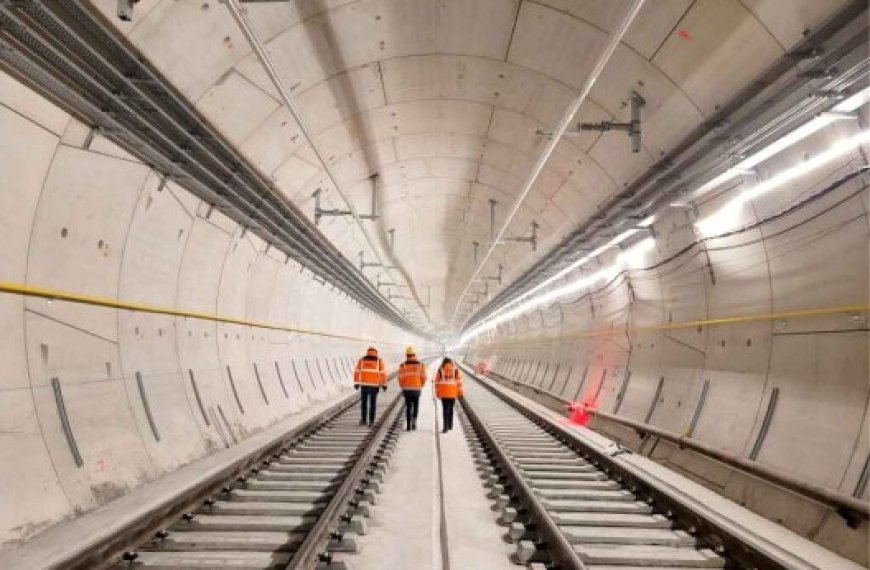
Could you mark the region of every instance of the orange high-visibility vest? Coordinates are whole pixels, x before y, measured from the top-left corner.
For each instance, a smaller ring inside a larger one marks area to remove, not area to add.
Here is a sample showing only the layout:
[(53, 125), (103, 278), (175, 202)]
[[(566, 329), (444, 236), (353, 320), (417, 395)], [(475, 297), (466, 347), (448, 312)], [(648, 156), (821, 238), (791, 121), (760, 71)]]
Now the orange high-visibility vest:
[(440, 399), (457, 399), (463, 395), (463, 390), (460, 370), (452, 364), (447, 364), (438, 370), (434, 380), (436, 391), (436, 396)]
[(398, 373), (398, 381), (401, 388), (411, 390), (418, 390), (422, 389), (426, 382), (426, 370), (424, 364), (415, 359), (406, 361), (400, 365)]
[(368, 359), (364, 357), (359, 360), (356, 366), (354, 374), (354, 382), (356, 385), (377, 387), (386, 385), (387, 375), (383, 361), (379, 357), (375, 359)]

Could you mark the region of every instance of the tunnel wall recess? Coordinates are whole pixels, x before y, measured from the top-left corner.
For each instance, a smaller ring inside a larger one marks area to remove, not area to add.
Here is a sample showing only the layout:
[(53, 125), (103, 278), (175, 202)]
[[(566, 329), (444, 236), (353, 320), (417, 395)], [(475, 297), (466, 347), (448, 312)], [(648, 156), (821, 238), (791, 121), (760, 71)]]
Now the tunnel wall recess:
[(314, 278), (312, 274), (173, 182), (163, 182), (160, 175), (12, 78), (0, 72), (0, 243), (0, 281), (30, 290), (49, 289), (100, 300), (116, 300), (317, 332), (313, 334), (109, 308), (28, 295), (0, 294), (0, 524), (0, 549), (8, 548), (58, 522), (97, 507), (183, 465), (230, 446), (267, 427), (285, 420), (291, 426), (293, 416), (316, 402), (338, 397), (352, 386), (352, 366), (370, 343), (379, 345), (388, 362), (396, 363), (408, 335)]

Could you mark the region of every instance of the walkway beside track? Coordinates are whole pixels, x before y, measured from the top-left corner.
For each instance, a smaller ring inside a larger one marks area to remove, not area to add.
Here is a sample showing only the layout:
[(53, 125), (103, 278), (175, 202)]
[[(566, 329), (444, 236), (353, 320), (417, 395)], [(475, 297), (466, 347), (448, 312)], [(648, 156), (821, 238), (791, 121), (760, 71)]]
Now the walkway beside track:
[[(351, 570), (382, 570), (386, 568), (412, 568), (416, 570), (514, 570), (508, 558), (512, 548), (500, 538), (505, 529), (495, 524), (496, 514), (491, 510), (458, 419), (454, 418), (454, 430), (441, 435), (440, 407), (434, 404), (430, 381), (421, 396), (418, 429), (410, 432), (402, 431), (377, 503), (372, 510), (368, 523), (368, 533), (358, 538), (360, 553), (341, 557)], [(442, 508), (446, 527), (446, 546), (442, 540)], [(439, 480), (443, 476), (444, 495), (442, 500)], [(442, 551), (448, 552), (448, 560), (443, 559)]]

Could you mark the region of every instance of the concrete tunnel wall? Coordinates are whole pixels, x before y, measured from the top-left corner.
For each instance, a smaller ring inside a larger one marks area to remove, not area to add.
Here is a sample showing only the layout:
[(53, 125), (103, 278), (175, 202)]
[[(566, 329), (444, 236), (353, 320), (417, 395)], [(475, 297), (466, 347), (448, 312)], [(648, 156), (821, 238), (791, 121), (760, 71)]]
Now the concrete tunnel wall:
[[(870, 456), (868, 330), (870, 254), (869, 197), (866, 177), (859, 177), (800, 207), (801, 202), (867, 162), (860, 148), (845, 158), (751, 202), (729, 229), (761, 222), (755, 229), (689, 247), (701, 238), (694, 225), (756, 180), (751, 178), (705, 201), (697, 211), (674, 209), (654, 222), (655, 248), (603, 285), (507, 322), (468, 349), (471, 360), (486, 360), (498, 373), (601, 410), (676, 432), (848, 495), (870, 498), (866, 478)], [(867, 561), (867, 524), (849, 530), (838, 514), (665, 442), (644, 441), (632, 430), (604, 420), (594, 420), (591, 426), (715, 488), (736, 501), (866, 565)], [(867, 124), (866, 108), (859, 121), (835, 125), (764, 165), (758, 174), (761, 180), (865, 128)], [(864, 311), (834, 311), (813, 317), (766, 318), (770, 313), (862, 305)], [(666, 330), (667, 325), (760, 314), (759, 320), (739, 323), (710, 323)], [(613, 263), (612, 256), (600, 259), (593, 271)], [(766, 433), (762, 427), (773, 397), (774, 403)], [(795, 206), (791, 213), (769, 219)]]
[[(94, 508), (178, 467), (238, 441), (350, 386), (350, 369), (371, 338), (380, 342), (388, 363), (396, 363), (407, 335), (324, 285), (253, 235), (172, 182), (160, 189), (160, 176), (8, 76), (0, 73), (0, 244), (0, 280), (75, 293), (359, 337), (349, 340), (266, 330), (254, 327), (112, 309), (0, 293), (0, 488), (0, 548), (8, 547), (61, 520)], [(61, 425), (52, 379), (57, 377), (81, 461), (78, 466)], [(136, 378), (139, 374), (159, 440), (150, 427)], [(191, 374), (203, 406), (198, 405)]]

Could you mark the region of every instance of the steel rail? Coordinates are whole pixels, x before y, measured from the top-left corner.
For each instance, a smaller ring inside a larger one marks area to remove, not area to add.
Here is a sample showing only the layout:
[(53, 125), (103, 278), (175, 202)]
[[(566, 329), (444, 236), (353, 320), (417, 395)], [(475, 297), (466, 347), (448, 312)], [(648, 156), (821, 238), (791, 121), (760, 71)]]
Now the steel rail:
[(586, 568), (579, 556), (546, 509), (537, 498), (535, 494), (513, 462), (509, 455), (466, 399), (462, 397), (460, 401), (463, 410), (480, 438), (483, 439), (489, 450), (495, 458), (504, 476), (521, 506), (525, 509), (538, 534), (545, 544), (544, 548), (561, 570)]
[(346, 476), (340, 487), (336, 491), (315, 524), (294, 554), (286, 567), (288, 570), (314, 568), (317, 562), (328, 562), (330, 558), (327, 549), (328, 542), (334, 538), (333, 532), (340, 524), (339, 515), (347, 506), (360, 483), (365, 483), (365, 477), (370, 474), (371, 465), (383, 448), (383, 443), (389, 432), (395, 429), (401, 417), (400, 413), (403, 408), (401, 393), (397, 392), (394, 398), (380, 418), (377, 429), (352, 469)]
[(598, 55), (594, 66), (579, 92), (566, 107), (551, 135), (538, 157), (500, 228), (492, 240), (482, 259), (458, 296), (451, 320), (455, 320), (463, 299), (481, 272), (504, 235), (518, 210), (536, 182), (540, 174), (581, 106), (594, 86), (633, 21), (646, 0), (632, 0), (632, 4), (626, 11), (615, 30), (610, 34), (604, 50)]
[(243, 457), (200, 480), (176, 494), (168, 496), (123, 524), (122, 528), (116, 532), (95, 537), (87, 542), (66, 544), (59, 552), (54, 551), (50, 563), (45, 567), (67, 570), (90, 570), (103, 567), (118, 558), (121, 554), (150, 539), (170, 522), (195, 509), (205, 500), (219, 492), (227, 484), (255, 468), (266, 458), (271, 457), (297, 440), (317, 430), (319, 426), (337, 416), (353, 406), (358, 398), (357, 394), (350, 394), (341, 401), (290, 430), (278, 438), (267, 443)]
[(460, 365), (470, 378), (474, 378), (483, 387), (562, 443), (573, 449), (585, 459), (602, 470), (642, 500), (654, 507), (655, 511), (667, 514), (677, 528), (685, 530), (701, 542), (708, 545), (719, 554), (737, 563), (736, 567), (763, 570), (786, 570), (794, 567), (789, 564), (791, 553), (776, 550), (776, 546), (763, 541), (754, 542), (751, 535), (712, 519), (704, 513), (701, 506), (689, 504), (672, 489), (658, 488), (646, 475), (619, 461), (619, 455), (609, 455), (591, 447), (566, 426), (559, 424), (540, 412), (524, 407), (503, 388), (497, 389), (489, 383), (485, 382), (465, 365)]
[[(367, 307), (399, 326), (411, 327), (394, 306), (384, 299), (344, 256), (265, 181), (236, 153), (152, 70), (119, 39), (110, 33), (99, 15), (77, 1), (45, 5), (37, 2), (7, 4), (0, 4), (0, 32), (13, 41), (2, 50), (3, 59), (28, 80), (32, 82), (35, 68), (45, 73), (37, 79), (41, 90), (61, 99), (65, 107), (75, 102), (87, 102), (86, 108), (73, 108), (74, 114), (86, 117), (90, 123), (108, 125), (107, 137), (136, 155), (165, 166), (164, 171), (180, 180), (190, 179), (194, 183), (190, 189), (208, 201), (223, 205), (231, 216), (244, 225), (259, 229), (268, 244), (279, 238), (284, 252), (349, 293)], [(150, 85), (158, 94), (151, 95), (143, 90)], [(176, 104), (174, 109), (164, 108), (168, 101)], [(218, 146), (216, 156), (207, 143)], [(82, 27), (78, 34), (73, 25)], [(193, 156), (197, 148), (202, 155)], [(175, 133), (177, 141), (168, 134)]]
[[(399, 390), (394, 398), (380, 418), (377, 430), (371, 440), (342, 484), (337, 490), (319, 518), (291, 559), (286, 567), (289, 570), (294, 569), (313, 568), (317, 562), (327, 562), (329, 558), (326, 547), (331, 537), (331, 531), (338, 526), (339, 522), (335, 517), (345, 506), (355, 492), (355, 489), (367, 473), (362, 472), (369, 469), (370, 464), (382, 450), (382, 445), (389, 431), (396, 428), (401, 417), (400, 413), (404, 408), (403, 399)], [(396, 378), (396, 372), (389, 377)], [(431, 360), (424, 357), (423, 361)]]
[[(780, 470), (766, 466), (756, 461), (745, 459), (721, 449), (714, 448), (694, 438), (621, 416), (601, 411), (595, 408), (582, 408), (589, 414), (634, 430), (642, 437), (648, 435), (677, 444), (680, 449), (689, 449), (746, 474), (790, 491), (800, 496), (821, 504), (835, 511), (851, 525), (870, 518), (870, 503), (832, 489), (796, 478)], [(568, 412), (576, 408), (576, 403), (544, 388), (509, 378), (501, 374), (490, 372), (490, 375), (548, 397), (563, 405)]]
[[(494, 296), (485, 306), (465, 319), (462, 328), (468, 329), (516, 298), (524, 290), (544, 281), (558, 270), (560, 264), (568, 265), (582, 243), (585, 249), (592, 249), (595, 234), (604, 228), (613, 228), (617, 221), (624, 221), (635, 207), (647, 208), (673, 200), (677, 193), (685, 193), (688, 180), (684, 174), (707, 157), (716, 156), (723, 143), (741, 133), (742, 142), (734, 151), (747, 151), (752, 143), (758, 143), (752, 132), (743, 135), (744, 131), (750, 129), (784, 101), (792, 105), (806, 105), (805, 95), (817, 90), (826, 92), (830, 86), (838, 90), (849, 86), (839, 79), (853, 67), (847, 64), (832, 81), (812, 79), (812, 71), (826, 72), (836, 68), (839, 61), (866, 52), (866, 32), (864, 27), (845, 38), (839, 36), (866, 21), (868, 0), (853, 0), (813, 33), (807, 36), (767, 69), (761, 76), (739, 92), (712, 117), (686, 136), (676, 147), (650, 167), (625, 189), (600, 207), (602, 213), (586, 220), (531, 266)], [(814, 105), (806, 112), (819, 112), (836, 105), (836, 101), (813, 98)], [(824, 49), (822, 55), (808, 67), (801, 68), (800, 63), (806, 59), (803, 54)], [(710, 180), (722, 169), (731, 166), (733, 161), (720, 158), (711, 168)], [(860, 75), (850, 83), (860, 80)]]

